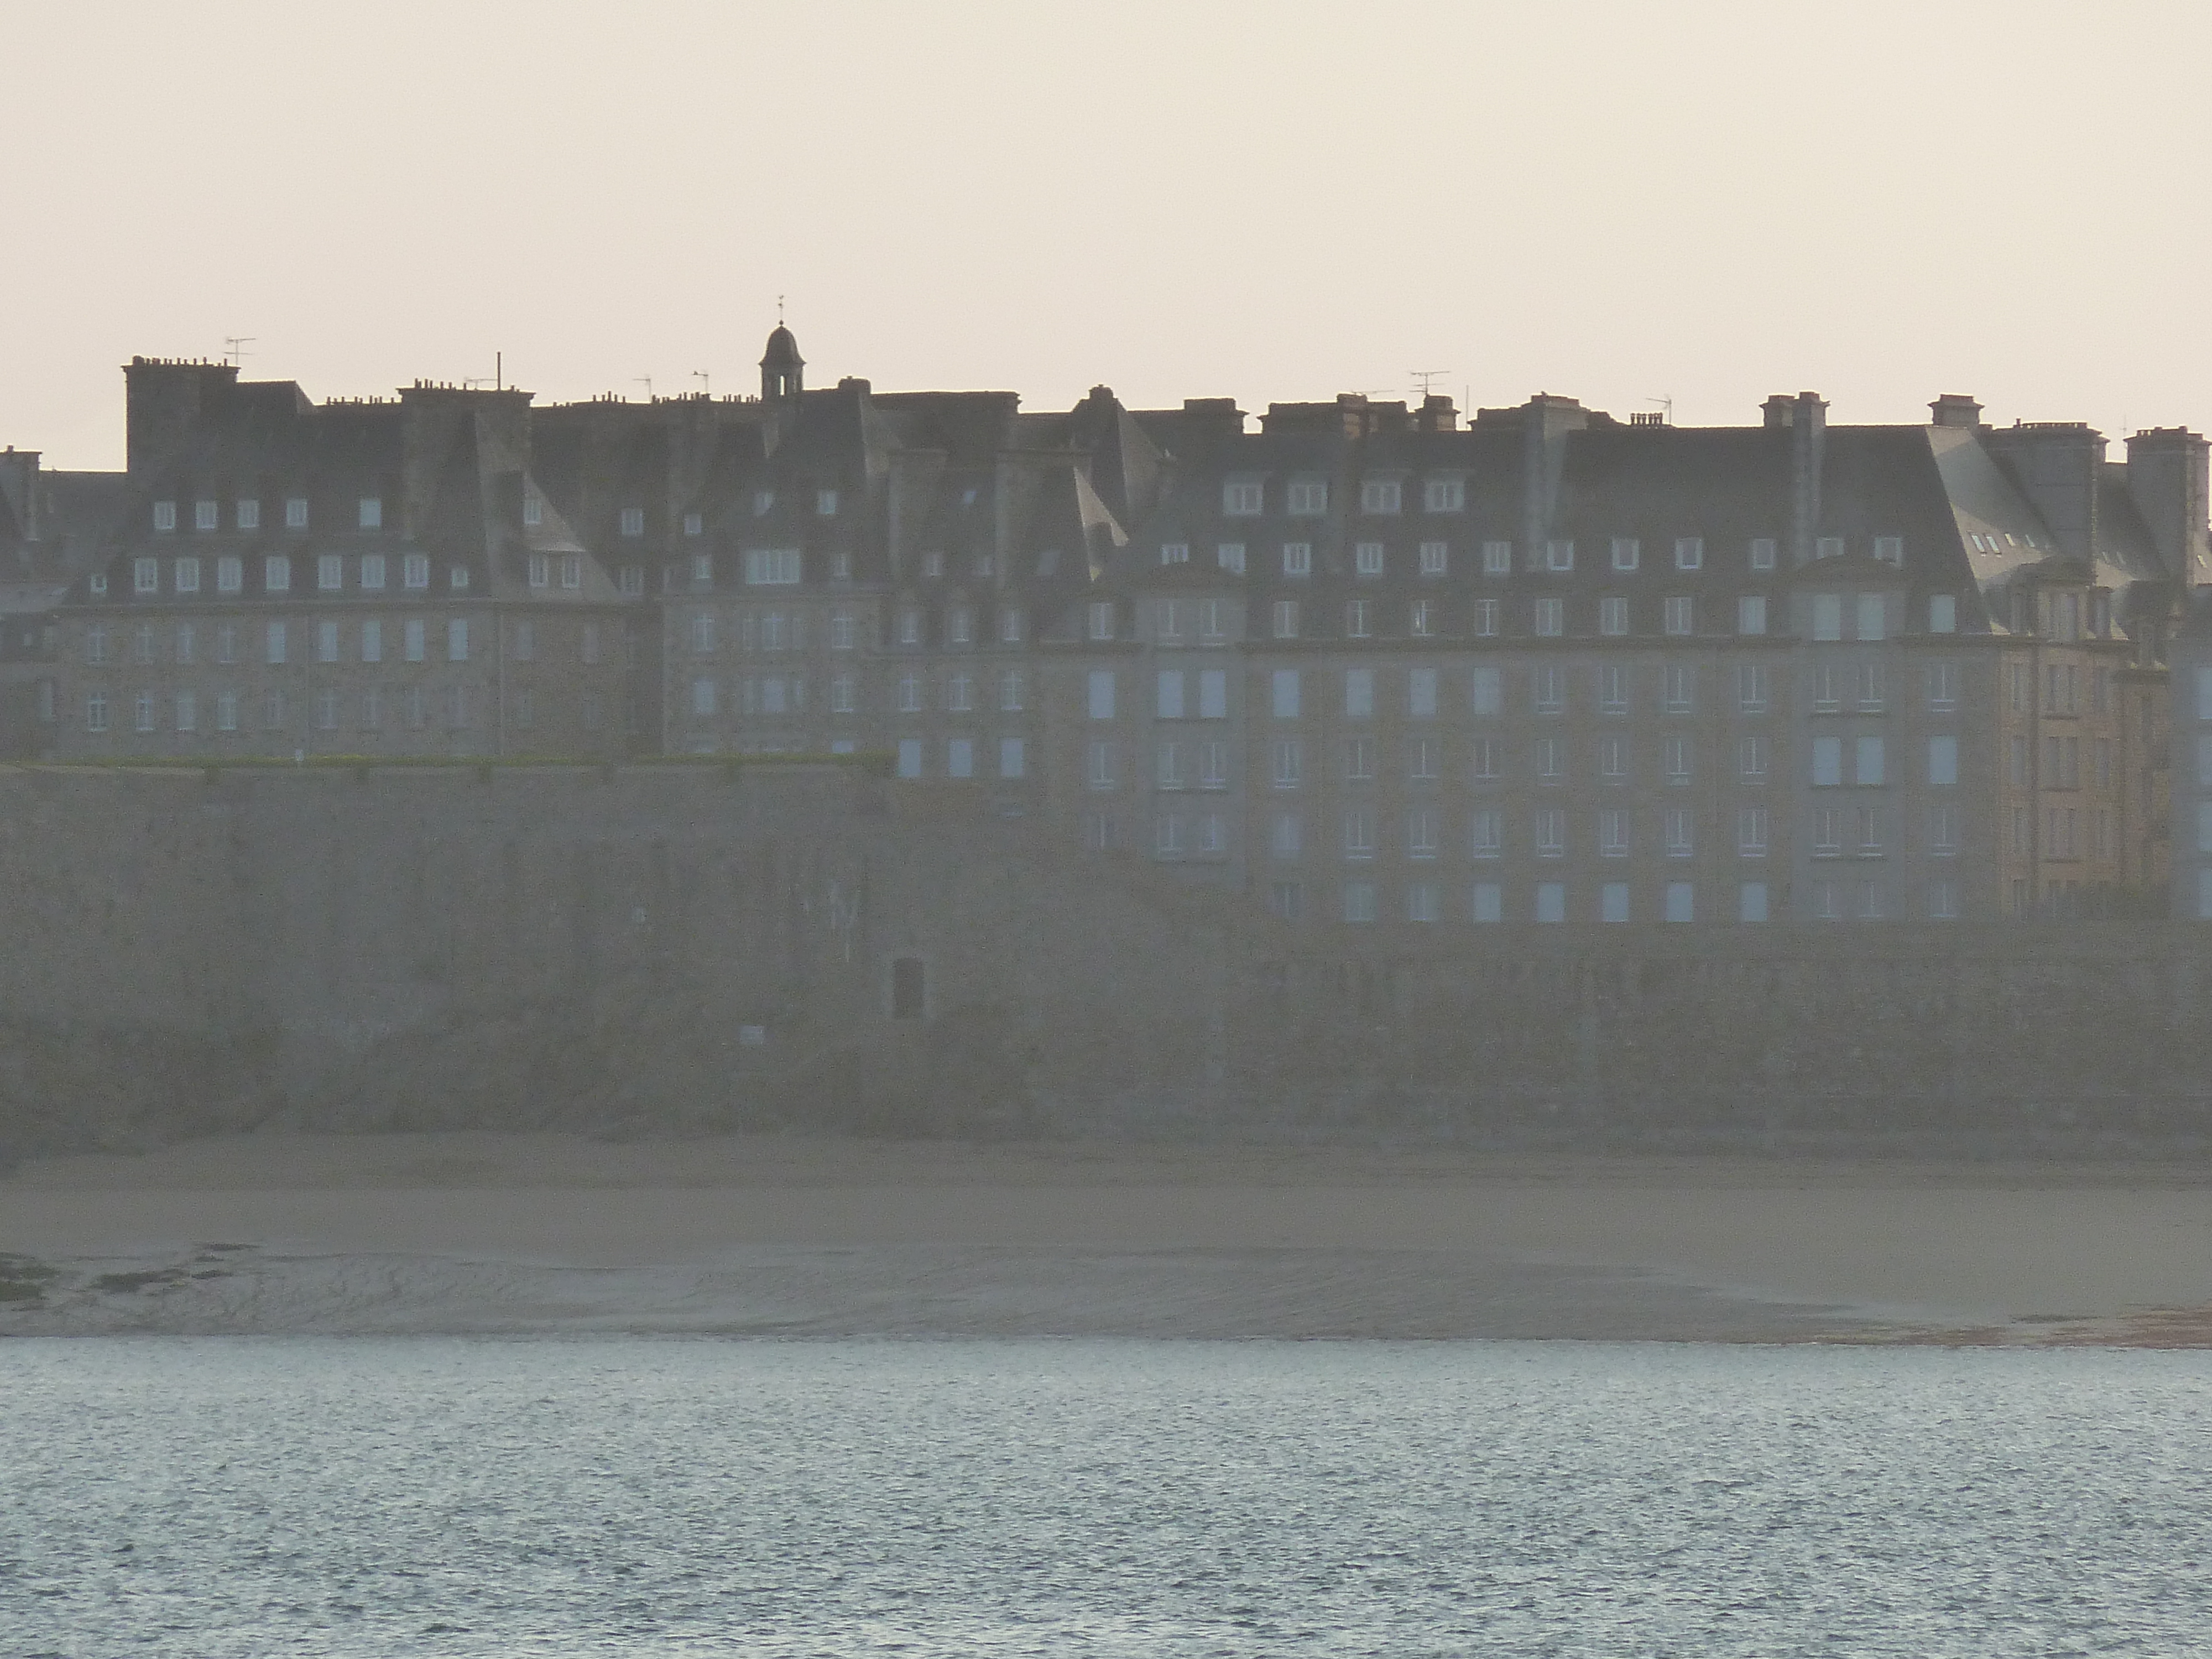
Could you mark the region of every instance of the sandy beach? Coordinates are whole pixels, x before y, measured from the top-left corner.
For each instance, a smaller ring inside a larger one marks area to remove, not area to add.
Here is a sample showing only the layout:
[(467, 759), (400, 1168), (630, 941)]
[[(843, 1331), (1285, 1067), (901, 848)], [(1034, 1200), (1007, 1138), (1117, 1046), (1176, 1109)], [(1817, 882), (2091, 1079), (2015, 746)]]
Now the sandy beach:
[(1730, 1159), (1505, 1159), (1455, 1154), (744, 1138), (612, 1145), (563, 1136), (454, 1133), (354, 1137), (259, 1135), (27, 1164), (0, 1183), (0, 1334), (123, 1333), (655, 1332), (799, 1336), (984, 1334), (2212, 1344), (2212, 1171), (2198, 1166), (1995, 1164)]

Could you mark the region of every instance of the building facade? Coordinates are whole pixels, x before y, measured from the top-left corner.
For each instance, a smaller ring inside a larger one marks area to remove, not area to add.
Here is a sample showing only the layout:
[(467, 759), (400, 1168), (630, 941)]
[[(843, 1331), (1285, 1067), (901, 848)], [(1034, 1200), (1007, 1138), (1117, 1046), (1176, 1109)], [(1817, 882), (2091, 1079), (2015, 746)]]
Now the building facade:
[(1272, 405), (1256, 424), (1226, 398), (1132, 410), (1102, 386), (1067, 412), (1028, 413), (1006, 392), (878, 393), (864, 380), (810, 389), (795, 338), (779, 327), (763, 357), (759, 395), (532, 406), (527, 393), (416, 386), (388, 402), (311, 404), (289, 383), (241, 383), (222, 365), (132, 364), (130, 463), (107, 538), (55, 614), (52, 748), (64, 756), (880, 753), (901, 778), (979, 790), (1093, 855), (1147, 860), (1168, 879), (1224, 889), (1295, 927), (2069, 919), (2197, 911), (2197, 866), (2168, 867), (2169, 785), (2179, 734), (2167, 717), (2168, 649), (2207, 567), (2205, 441), (2185, 430), (2136, 434), (2118, 461), (2081, 424), (1987, 426), (1972, 398), (1941, 397), (1923, 426), (1843, 426), (1814, 393), (1770, 398), (1753, 424), (1686, 429), (1546, 396), (1464, 419), (1448, 398)]

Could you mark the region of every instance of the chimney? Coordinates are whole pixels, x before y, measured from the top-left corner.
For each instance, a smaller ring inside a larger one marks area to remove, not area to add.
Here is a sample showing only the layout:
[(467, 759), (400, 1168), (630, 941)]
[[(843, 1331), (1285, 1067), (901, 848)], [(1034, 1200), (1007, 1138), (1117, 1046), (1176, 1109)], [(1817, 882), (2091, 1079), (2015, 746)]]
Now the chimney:
[(40, 452), (15, 449), (11, 445), (0, 457), (0, 526), (12, 517), (23, 543), (40, 541), (41, 533), (39, 511)]
[(1794, 410), (1793, 401), (1785, 394), (1776, 394), (1767, 398), (1761, 405), (1765, 428), (1770, 429), (1785, 428), (1791, 424)]
[(1556, 518), (1557, 501), (1568, 434), (1586, 428), (1589, 416), (1576, 399), (1539, 393), (1519, 410), (1522, 423), (1522, 568), (1542, 568), (1547, 544)]
[(217, 413), (236, 382), (239, 372), (237, 365), (134, 357), (126, 369), (126, 472), (134, 477), (161, 465), (184, 444), (197, 428)]
[(2190, 586), (2212, 583), (2212, 546), (2208, 546), (2208, 496), (2212, 495), (2212, 443), (2184, 427), (2142, 431), (2127, 439), (2126, 480), (2129, 490), (2152, 533), (2161, 565), (2171, 578)]
[[(1815, 392), (1803, 392), (1790, 404), (1786, 422), (1791, 432), (1792, 540), (1794, 561), (1801, 565), (1811, 560), (1820, 520), (1826, 404)], [(1768, 399), (1769, 425), (1774, 425), (1774, 405), (1783, 399)]]
[(2059, 551), (2084, 561), (2094, 556), (2100, 524), (2100, 495), (2106, 446), (2104, 436), (2082, 422), (2016, 423), (2010, 428), (1983, 429), (1982, 444), (2002, 462), (2050, 530)]
[(1932, 426), (1973, 428), (1979, 427), (1982, 407), (1973, 398), (1960, 394), (1942, 394), (1929, 404)]
[(1425, 396), (1416, 416), (1416, 430), (1426, 433), (1453, 431), (1457, 428), (1458, 415), (1454, 403), (1446, 394), (1432, 394)]

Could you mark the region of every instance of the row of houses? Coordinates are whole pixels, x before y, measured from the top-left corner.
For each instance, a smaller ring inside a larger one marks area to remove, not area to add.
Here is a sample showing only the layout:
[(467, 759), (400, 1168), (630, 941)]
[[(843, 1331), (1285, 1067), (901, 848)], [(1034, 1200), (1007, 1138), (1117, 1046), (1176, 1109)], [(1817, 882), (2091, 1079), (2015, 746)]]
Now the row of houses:
[(2132, 434), (2120, 459), (2083, 423), (1988, 424), (1972, 398), (1942, 396), (1922, 426), (1843, 426), (1814, 393), (1773, 397), (1743, 426), (1685, 428), (1547, 395), (1464, 417), (1448, 398), (1272, 404), (1256, 423), (1228, 398), (1133, 410), (1102, 386), (1066, 412), (1027, 413), (1010, 392), (878, 393), (860, 379), (811, 390), (795, 339), (781, 326), (769, 337), (758, 396), (599, 400), (538, 409), (525, 392), (417, 383), (392, 398), (311, 402), (293, 382), (246, 382), (232, 365), (133, 360), (123, 473), (53, 474), (23, 451), (0, 459), (0, 687), (15, 751), (76, 759), (882, 753), (915, 785), (969, 792), (1075, 846), (1246, 896), (1289, 925), (1449, 929), (1589, 921), (1711, 926), (2212, 915), (2211, 668), (2206, 441), (2181, 428)]

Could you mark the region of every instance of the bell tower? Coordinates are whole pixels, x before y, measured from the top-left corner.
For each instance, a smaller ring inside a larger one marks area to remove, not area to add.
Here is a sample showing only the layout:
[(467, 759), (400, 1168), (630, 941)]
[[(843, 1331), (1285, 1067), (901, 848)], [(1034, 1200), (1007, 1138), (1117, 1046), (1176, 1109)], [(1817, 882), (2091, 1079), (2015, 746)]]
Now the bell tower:
[(804, 363), (793, 333), (780, 322), (769, 337), (761, 365), (761, 398), (767, 404), (796, 403), (804, 389)]

